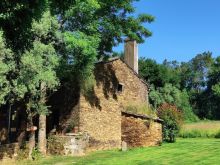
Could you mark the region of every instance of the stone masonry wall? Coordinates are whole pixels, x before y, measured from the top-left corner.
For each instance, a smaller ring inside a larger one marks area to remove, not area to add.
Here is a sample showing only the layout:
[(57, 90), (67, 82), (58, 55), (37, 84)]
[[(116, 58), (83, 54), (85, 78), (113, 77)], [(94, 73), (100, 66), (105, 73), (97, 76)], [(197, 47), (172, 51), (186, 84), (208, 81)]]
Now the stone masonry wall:
[(4, 159), (11, 158), (15, 158), (17, 155), (19, 148), (19, 144), (17, 143), (10, 143), (12, 144), (8, 144), (0, 145), (0, 163), (1, 165), (1, 160)]
[(86, 134), (82, 134), (70, 133), (69, 134), (63, 135), (55, 135), (51, 136), (49, 141), (48, 142), (48, 153), (52, 155), (66, 155), (77, 156), (81, 156), (85, 154), (88, 146), (88, 142), (89, 138)]
[(112, 63), (113, 67), (115, 70), (115, 74), (117, 78), (119, 83), (123, 84), (123, 92), (118, 94), (118, 101), (123, 107), (128, 105), (130, 103), (139, 103), (143, 104), (144, 103), (148, 104), (148, 88), (146, 84), (140, 79), (132, 69), (128, 67), (129, 66), (120, 60), (117, 60)]
[(90, 107), (90, 106), (88, 102), (84, 100), (86, 98), (82, 97), (81, 99), (80, 110), (80, 132), (87, 132), (89, 135), (89, 150), (106, 149), (116, 148), (120, 148), (121, 144), (121, 114), (118, 105), (105, 102), (107, 100), (102, 100), (102, 103), (106, 106), (101, 109), (93, 107), (94, 108)]
[(144, 120), (137, 118), (131, 117), (127, 117), (123, 116), (122, 119), (122, 140), (126, 142), (129, 148), (130, 147), (143, 147), (159, 145), (162, 141), (162, 127), (161, 123), (156, 122), (148, 120)]
[[(87, 94), (81, 95), (80, 100), (80, 114), (79, 112), (80, 128), (79, 126), (81, 132), (87, 132), (90, 136), (90, 149), (93, 150), (100, 149), (104, 149), (121, 148), (121, 112), (125, 107), (131, 103), (147, 103), (147, 87), (135, 74), (127, 65), (120, 60), (110, 61), (112, 62), (101, 63), (97, 63), (95, 71), (96, 84), (93, 90)], [(120, 83), (122, 86), (122, 91), (118, 91), (118, 86)]]

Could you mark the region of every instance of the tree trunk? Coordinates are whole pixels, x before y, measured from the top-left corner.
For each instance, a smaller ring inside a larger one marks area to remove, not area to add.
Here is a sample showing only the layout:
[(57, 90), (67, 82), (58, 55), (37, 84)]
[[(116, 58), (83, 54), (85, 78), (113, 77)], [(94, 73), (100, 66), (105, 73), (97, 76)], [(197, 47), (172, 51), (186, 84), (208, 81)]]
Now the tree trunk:
[[(30, 130), (29, 137), (29, 159), (32, 159), (32, 153), (35, 146), (35, 130), (34, 132), (31, 128)], [(28, 120), (29, 124), (28, 123), (29, 126), (27, 127), (32, 128), (33, 126), (33, 122), (32, 117), (30, 114), (28, 118), (30, 119), (28, 119), (29, 121)]]
[(46, 115), (44, 114), (40, 114), (39, 117), (39, 125), (38, 140), (38, 148), (40, 152), (44, 155), (46, 155)]
[(8, 105), (8, 124), (7, 135), (7, 139), (8, 145), (10, 142), (11, 138), (10, 134), (11, 136), (11, 104), (9, 100)]

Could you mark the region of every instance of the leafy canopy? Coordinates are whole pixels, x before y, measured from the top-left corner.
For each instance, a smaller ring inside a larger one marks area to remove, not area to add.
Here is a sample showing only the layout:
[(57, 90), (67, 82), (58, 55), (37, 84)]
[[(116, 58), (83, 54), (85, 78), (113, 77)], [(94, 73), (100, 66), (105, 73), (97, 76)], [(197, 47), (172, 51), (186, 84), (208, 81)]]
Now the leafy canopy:
[(15, 64), (13, 58), (13, 54), (11, 50), (6, 47), (4, 36), (2, 31), (0, 31), (0, 105), (6, 103), (6, 96), (9, 94), (13, 87), (11, 83), (10, 82), (9, 78), (12, 71), (13, 72), (15, 69)]

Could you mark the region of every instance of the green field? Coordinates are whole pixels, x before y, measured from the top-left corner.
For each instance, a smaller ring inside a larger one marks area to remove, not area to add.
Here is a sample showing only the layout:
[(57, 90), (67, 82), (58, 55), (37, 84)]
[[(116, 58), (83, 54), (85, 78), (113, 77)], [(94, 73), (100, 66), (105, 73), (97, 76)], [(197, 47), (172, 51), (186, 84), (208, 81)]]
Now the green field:
[(198, 164), (198, 165), (202, 164), (219, 165), (220, 163), (220, 139), (211, 139), (195, 138), (193, 139), (189, 138), (187, 139), (177, 139), (177, 143), (166, 143), (161, 146), (157, 147), (139, 148), (130, 150), (126, 152), (116, 151), (104, 151), (92, 153), (86, 156), (82, 157), (63, 157), (59, 156), (55, 157), (50, 157), (43, 159), (39, 161), (32, 162), (19, 162), (21, 163), (16, 162), (16, 165), (18, 164), (25, 165), (23, 164), (42, 165), (75, 165), (73, 164), (82, 165), (142, 165), (191, 165)]
[(199, 121), (201, 122), (193, 123), (184, 124), (179, 134), (179, 137), (186, 138), (195, 138), (199, 137), (206, 138), (220, 138), (220, 121)]

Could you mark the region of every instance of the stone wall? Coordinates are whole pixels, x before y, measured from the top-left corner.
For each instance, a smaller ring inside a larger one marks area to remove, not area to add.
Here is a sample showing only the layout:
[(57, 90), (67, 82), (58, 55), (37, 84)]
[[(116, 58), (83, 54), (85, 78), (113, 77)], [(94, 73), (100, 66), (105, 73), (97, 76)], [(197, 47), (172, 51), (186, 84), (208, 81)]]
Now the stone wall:
[(51, 136), (49, 141), (48, 142), (48, 153), (52, 155), (66, 155), (77, 156), (81, 156), (85, 154), (89, 144), (89, 137), (87, 134), (83, 134), (77, 133), (79, 134), (72, 133), (68, 133), (70, 134), (62, 135), (55, 135)]
[[(108, 62), (102, 62), (97, 64), (95, 71), (96, 84), (92, 91), (83, 95), (81, 95), (80, 99), (79, 110), (80, 108), (79, 117), (80, 125), (79, 127), (81, 132), (87, 132), (90, 136), (90, 150), (103, 149), (121, 148), (121, 111), (123, 111), (128, 104), (135, 104), (143, 103), (148, 104), (147, 99), (147, 95), (148, 93), (146, 84), (141, 80), (137, 77), (136, 73), (123, 62), (118, 59)], [(122, 85), (122, 89), (118, 89), (118, 84)]]
[[(121, 114), (119, 108), (116, 104), (106, 103), (104, 108), (100, 109), (95, 107), (90, 107), (89, 103), (82, 99), (86, 99), (83, 97), (81, 98), (80, 109), (80, 132), (86, 132), (90, 135), (89, 146), (90, 150), (104, 149), (119, 148), (120, 148), (121, 144)], [(103, 102), (107, 100), (102, 100), (102, 104)]]
[(118, 101), (123, 107), (133, 102), (134, 103), (144, 103), (148, 104), (148, 88), (146, 83), (141, 79), (138, 76), (128, 65), (120, 60), (115, 60), (112, 64), (108, 64), (108, 65), (112, 65), (115, 71), (115, 76), (117, 77), (118, 83), (123, 84), (123, 91), (120, 93), (118, 93)]
[(11, 158), (15, 158), (17, 155), (19, 148), (19, 144), (17, 143), (10, 143), (12, 144), (8, 144), (0, 145), (0, 161), (3, 159)]
[(158, 122), (154, 122), (153, 120), (144, 120), (139, 118), (129, 117), (122, 116), (122, 141), (124, 141), (127, 143), (128, 147), (143, 147), (159, 145), (162, 141), (162, 124)]

